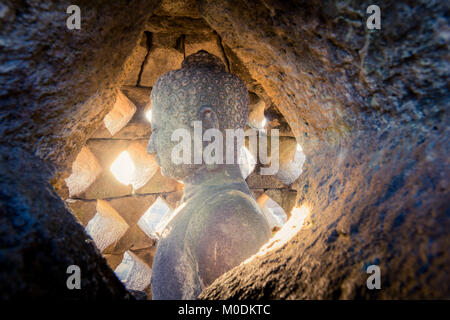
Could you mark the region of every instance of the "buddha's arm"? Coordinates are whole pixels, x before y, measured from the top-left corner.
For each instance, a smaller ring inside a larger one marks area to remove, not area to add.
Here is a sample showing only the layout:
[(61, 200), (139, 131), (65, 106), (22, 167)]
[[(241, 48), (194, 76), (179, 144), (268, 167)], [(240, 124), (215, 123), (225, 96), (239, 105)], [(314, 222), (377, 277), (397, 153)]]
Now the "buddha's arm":
[(187, 235), (193, 253), (197, 260), (200, 280), (203, 286), (209, 285), (219, 276), (237, 265), (256, 252), (269, 238), (271, 233), (266, 220), (261, 213), (256, 201), (249, 196), (239, 191), (231, 191), (219, 195), (203, 207), (191, 222), (187, 231)]

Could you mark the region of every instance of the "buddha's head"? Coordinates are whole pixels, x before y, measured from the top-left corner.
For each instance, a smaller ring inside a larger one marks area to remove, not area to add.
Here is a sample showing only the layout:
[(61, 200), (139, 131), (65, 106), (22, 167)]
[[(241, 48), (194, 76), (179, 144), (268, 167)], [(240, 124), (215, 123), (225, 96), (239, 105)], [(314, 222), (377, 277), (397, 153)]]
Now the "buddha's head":
[[(234, 75), (225, 71), (225, 66), (219, 58), (204, 51), (200, 51), (185, 58), (180, 69), (169, 72), (160, 77), (154, 86), (151, 93), (152, 111), (152, 117), (151, 121), (152, 133), (147, 149), (148, 153), (154, 153), (164, 175), (179, 180), (183, 180), (192, 175), (197, 171), (207, 165), (202, 160), (202, 164), (194, 164), (193, 153), (190, 164), (175, 164), (171, 159), (172, 149), (180, 142), (171, 140), (174, 130), (182, 128), (188, 130), (192, 139), (191, 143), (193, 147), (194, 133), (194, 121), (201, 121), (203, 132), (209, 129), (217, 129), (225, 136), (225, 129), (244, 129), (247, 121), (249, 100), (247, 89), (241, 80)], [(207, 143), (203, 143), (204, 148)]]

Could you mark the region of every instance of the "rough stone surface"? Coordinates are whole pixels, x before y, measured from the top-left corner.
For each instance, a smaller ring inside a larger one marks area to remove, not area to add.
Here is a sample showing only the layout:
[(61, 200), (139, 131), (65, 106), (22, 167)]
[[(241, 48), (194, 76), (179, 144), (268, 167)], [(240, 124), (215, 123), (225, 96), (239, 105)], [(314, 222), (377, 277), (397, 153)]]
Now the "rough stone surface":
[(260, 175), (260, 170), (258, 165), (257, 165), (254, 171), (247, 177), (246, 181), (249, 188), (256, 188), (254, 189), (264, 188), (262, 189), (270, 188), (287, 189), (287, 186), (280, 181), (274, 176), (270, 175)]
[(163, 48), (177, 48), (177, 47), (182, 45), (182, 38), (186, 36), (181, 33), (173, 32), (168, 32), (166, 33), (163, 32), (159, 33), (153, 33), (152, 36), (152, 46)]
[[(445, 57), (448, 50), (448, 20), (442, 14), (448, 10), (448, 4), (441, 2), (417, 1), (385, 1), (381, 4), (382, 30), (369, 31), (365, 26), (366, 8), (373, 2), (365, 1), (330, 2), (234, 1), (206, 1), (200, 1), (199, 12), (248, 69), (253, 78), (259, 82), (286, 119), (308, 158), (303, 173), (297, 181), (298, 204), (310, 207), (310, 226), (301, 230), (283, 247), (236, 268), (224, 275), (202, 293), (201, 298), (341, 299), (360, 298), (446, 298), (450, 297), (449, 250), (448, 156), (449, 142), (447, 106), (449, 67)], [(382, 270), (381, 283), (382, 290), (367, 290), (365, 268), (371, 264), (378, 264)]]
[(149, 19), (145, 25), (145, 30), (155, 33), (166, 33), (187, 34), (210, 33), (212, 30), (206, 22), (202, 19), (195, 19), (187, 17), (182, 17), (160, 16), (154, 15)]
[(80, 224), (84, 227), (86, 227), (86, 226), (91, 219), (95, 216), (96, 210), (96, 201), (88, 201), (68, 199), (67, 198), (66, 203), (70, 210), (77, 219)]
[(88, 234), (92, 237), (97, 247), (102, 251), (112, 244), (117, 243), (129, 228), (129, 226), (123, 218), (119, 215), (115, 209), (110, 206), (108, 202), (99, 199), (97, 200), (96, 213), (94, 217), (90, 220), (85, 229)]
[(130, 121), (119, 131), (112, 136), (105, 125), (104, 121), (102, 121), (98, 128), (90, 138), (93, 139), (129, 139), (133, 140), (142, 139), (149, 139), (151, 132), (151, 128), (149, 120), (146, 117), (145, 112), (151, 107), (150, 98), (151, 89), (147, 88), (124, 86), (120, 89), (127, 97), (130, 100), (134, 103), (137, 109)]
[(287, 137), (280, 137), (279, 142), (279, 167), (278, 172), (274, 175), (285, 184), (290, 185), (295, 182), (302, 172), (303, 166), (306, 158), (301, 147), (297, 144), (296, 139)]
[(108, 201), (111, 206), (126, 220), (129, 225), (134, 225), (144, 213), (153, 203), (157, 197), (151, 195), (139, 196), (135, 195), (126, 197), (112, 199)]
[(125, 285), (125, 286), (131, 290), (142, 291), (150, 284), (150, 282), (152, 271), (150, 267), (136, 255), (130, 251), (126, 251), (124, 254), (123, 260), (115, 270), (115, 272), (118, 277)]
[(289, 125), (278, 109), (278, 107), (277, 109), (273, 103), (272, 105), (264, 111), (264, 114), (267, 122), (266, 129), (267, 130), (278, 129), (279, 131), (279, 136), (289, 136), (294, 137), (294, 135)]
[(185, 56), (188, 56), (197, 52), (200, 50), (204, 50), (220, 58), (225, 65), (227, 65), (227, 60), (224, 54), (224, 50), (221, 46), (220, 40), (216, 34), (212, 33), (208, 34), (198, 34), (186, 35), (184, 40)]
[(130, 86), (122, 86), (121, 89), (128, 98), (137, 106), (139, 110), (144, 110), (150, 102), (150, 98), (151, 90), (150, 88), (146, 88)]
[(119, 90), (112, 110), (104, 117), (103, 121), (105, 126), (112, 136), (113, 136), (125, 126), (126, 126), (131, 119), (134, 115), (137, 109), (133, 102), (129, 99)]
[(131, 54), (127, 59), (124, 65), (124, 70), (125, 70), (123, 83), (124, 85), (135, 86), (138, 84), (141, 67), (145, 61), (145, 59), (149, 50), (148, 46), (149, 42), (148, 37), (146, 33), (142, 33), (141, 37), (136, 46)]
[(151, 247), (155, 245), (155, 241), (148, 237), (136, 224), (128, 229), (126, 233), (116, 242), (112, 244), (103, 250), (102, 253), (106, 253), (117, 254), (123, 253), (128, 250), (136, 250)]
[(180, 68), (184, 57), (182, 53), (177, 50), (173, 48), (152, 48), (149, 53), (147, 60), (144, 66), (142, 74), (140, 80), (140, 85), (149, 87), (153, 87), (153, 86), (158, 78), (167, 72), (173, 70)]
[(188, 17), (193, 18), (200, 18), (197, 7), (196, 0), (163, 0), (158, 8), (153, 12), (157, 15), (162, 16)]
[[(130, 297), (89, 240), (82, 227), (65, 208), (62, 200), (56, 196), (48, 182), (57, 167), (66, 166), (61, 169), (63, 179), (69, 175), (71, 164), (82, 147), (84, 142), (111, 108), (114, 101), (114, 93), (120, 85), (125, 60), (137, 43), (145, 22), (158, 4), (158, 1), (77, 1), (83, 13), (81, 30), (70, 30), (66, 28), (68, 2), (48, 3), (30, 0), (25, 2), (17, 1), (2, 3), (0, 19), (0, 37), (2, 45), (0, 56), (0, 81), (2, 85), (0, 96), (0, 136), (2, 142), (0, 204), (2, 213), (0, 290), (2, 298), (53, 297), (58, 299), (71, 298), (92, 299), (96, 297), (115, 299)], [(66, 290), (66, 269), (71, 263), (81, 266), (83, 290)], [(44, 159), (48, 168), (44, 170), (45, 166), (39, 159)]]
[(72, 165), (72, 172), (70, 176), (65, 180), (70, 196), (76, 196), (80, 194), (86, 190), (98, 177), (102, 173), (102, 168), (98, 162), (96, 158), (89, 149), (88, 147), (83, 147)]
[(107, 262), (110, 267), (110, 268), (114, 270), (121, 262), (123, 258), (123, 254), (107, 254), (103, 253), (103, 255), (107, 261)]
[(151, 134), (151, 128), (147, 120), (146, 123), (144, 119), (140, 121), (136, 121), (130, 122), (122, 129), (112, 136), (103, 123), (91, 137), (91, 139), (98, 139), (131, 140), (143, 140), (147, 139), (148, 140)]

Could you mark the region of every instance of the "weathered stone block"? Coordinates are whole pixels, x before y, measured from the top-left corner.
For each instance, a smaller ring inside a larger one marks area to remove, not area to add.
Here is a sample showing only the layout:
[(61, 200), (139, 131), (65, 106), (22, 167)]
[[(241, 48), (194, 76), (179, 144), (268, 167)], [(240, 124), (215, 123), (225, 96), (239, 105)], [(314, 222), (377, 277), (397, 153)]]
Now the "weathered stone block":
[(256, 169), (247, 177), (246, 181), (249, 188), (253, 189), (257, 189), (280, 188), (287, 188), (287, 186), (280, 181), (275, 177), (271, 175), (260, 175), (259, 171), (260, 170)]
[(177, 49), (177, 45), (182, 45), (181, 42), (182, 33), (175, 33), (171, 32), (173, 33), (154, 33), (152, 36), (152, 46), (156, 47)]
[(145, 121), (135, 122), (133, 120), (113, 136), (110, 133), (106, 128), (103, 121), (100, 126), (97, 130), (91, 137), (91, 139), (103, 139), (126, 140), (132, 140), (149, 139), (151, 134), (151, 127), (149, 122)]
[(125, 220), (130, 226), (135, 225), (139, 219), (152, 204), (156, 201), (157, 197), (158, 196), (150, 195), (141, 196), (133, 195), (134, 196), (122, 197), (108, 200), (108, 202)]
[(290, 185), (295, 182), (302, 172), (303, 165), (306, 160), (306, 157), (301, 147), (297, 142), (295, 138), (290, 138), (284, 137), (280, 138), (279, 149), (279, 169), (277, 173), (276, 172), (276, 177), (285, 184)]
[(188, 56), (197, 52), (200, 50), (204, 50), (220, 58), (227, 68), (227, 63), (225, 55), (223, 50), (221, 46), (219, 37), (213, 33), (209, 34), (196, 34), (186, 35), (184, 44), (185, 50), (185, 55)]
[(141, 249), (151, 247), (155, 245), (155, 241), (142, 231), (137, 225), (133, 225), (116, 241), (104, 249), (101, 253), (114, 254), (119, 254), (123, 253), (128, 250), (135, 249)]
[(257, 201), (261, 208), (264, 215), (268, 221), (269, 225), (272, 230), (279, 229), (283, 226), (287, 219), (287, 216), (280, 204), (275, 201), (266, 194), (265, 193), (259, 197)]
[(120, 239), (125, 233), (129, 227), (125, 220), (105, 201), (101, 200), (97, 200), (97, 211), (93, 219), (89, 221), (86, 227), (86, 231), (93, 239), (100, 251), (102, 251), (110, 245)]
[(68, 199), (66, 203), (69, 207), (72, 213), (83, 227), (86, 227), (89, 221), (94, 217), (96, 213), (96, 209), (97, 205), (96, 201), (88, 201)]
[[(151, 88), (147, 88), (131, 86), (122, 86), (121, 89), (124, 94), (135, 104), (138, 110), (137, 113), (140, 112), (145, 109), (150, 102)], [(135, 117), (138, 115), (136, 113)]]
[(264, 193), (264, 189), (250, 189), (250, 190), (252, 193), (255, 199), (257, 199)]
[(147, 144), (146, 141), (141, 141), (132, 143), (127, 149), (135, 168), (130, 179), (134, 191), (144, 186), (159, 169), (159, 165), (157, 163), (154, 155), (146, 153), (146, 148)]
[(130, 251), (126, 251), (124, 254), (123, 260), (115, 270), (117, 276), (128, 289), (143, 291), (150, 283), (152, 269), (136, 255)]
[(83, 147), (72, 165), (72, 172), (70, 176), (65, 180), (67, 186), (69, 190), (69, 196), (73, 197), (79, 195), (91, 186), (94, 182), (101, 174), (103, 170), (101, 165), (98, 160), (88, 147)]
[(119, 90), (117, 96), (116, 101), (114, 105), (112, 110), (106, 115), (103, 122), (105, 126), (112, 136), (113, 136), (123, 128), (131, 119), (135, 113), (137, 109), (133, 102), (129, 99)]
[(136, 86), (138, 83), (138, 79), (141, 68), (144, 62), (146, 56), (148, 52), (147, 39), (147, 35), (143, 32), (136, 46), (130, 55), (127, 59), (124, 66), (124, 80), (123, 84), (125, 85)]
[(121, 254), (109, 254), (103, 253), (103, 255), (105, 258), (110, 268), (114, 270), (120, 264), (123, 259), (123, 253)]
[(110, 132), (106, 127), (104, 122), (102, 121), (98, 128), (90, 138), (93, 139), (128, 139), (132, 140), (143, 139), (149, 139), (151, 132), (151, 127), (150, 122), (146, 116), (146, 112), (151, 108), (151, 103), (150, 99), (151, 89), (147, 88), (125, 86), (120, 89), (136, 107), (136, 111), (129, 122), (121, 129), (113, 135)]
[(139, 189), (135, 191), (137, 195), (138, 194), (153, 194), (160, 193), (177, 191), (182, 189), (183, 185), (175, 180), (170, 178), (165, 177), (161, 175), (161, 171), (159, 168), (146, 185)]
[(292, 210), (295, 207), (296, 203), (297, 190), (283, 189), (267, 189), (265, 192), (268, 196), (282, 207), (286, 214), (288, 218), (290, 217)]
[(212, 30), (204, 19), (197, 19), (186, 17), (179, 17), (161, 16), (153, 15), (148, 21), (145, 25), (145, 29), (154, 33), (171, 33), (188, 34), (211, 33)]
[(197, 8), (197, 4), (195, 0), (163, 0), (160, 5), (155, 11), (154, 14), (161, 16), (189, 17), (194, 18), (201, 18)]
[(169, 71), (177, 69), (181, 67), (181, 64), (184, 58), (184, 55), (176, 49), (168, 48), (159, 48), (155, 47), (150, 50), (148, 57), (141, 76), (140, 85), (143, 86), (152, 87), (158, 78)]
[(173, 209), (177, 208), (181, 203), (181, 202), (183, 195), (183, 190), (179, 190), (177, 191), (166, 193), (161, 195), (168, 205)]

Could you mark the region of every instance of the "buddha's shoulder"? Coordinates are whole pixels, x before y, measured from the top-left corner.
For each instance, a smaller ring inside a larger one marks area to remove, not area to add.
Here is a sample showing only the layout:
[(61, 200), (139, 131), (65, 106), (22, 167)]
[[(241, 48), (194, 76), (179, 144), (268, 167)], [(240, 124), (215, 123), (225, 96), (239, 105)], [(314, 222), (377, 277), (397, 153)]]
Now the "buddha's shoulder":
[(205, 233), (228, 234), (248, 234), (248, 230), (252, 230), (252, 237), (257, 237), (260, 235), (262, 239), (266, 239), (270, 233), (270, 229), (268, 223), (254, 197), (244, 192), (237, 190), (227, 190), (210, 198), (201, 205), (199, 209), (191, 217), (187, 232), (190, 238), (200, 238), (205, 236)]
[(244, 207), (248, 206), (253, 207), (255, 206), (258, 207), (257, 203), (253, 196), (242, 191), (238, 190), (227, 190), (211, 197), (206, 205), (210, 207), (217, 207), (221, 208), (234, 207)]
[(263, 217), (259, 206), (253, 196), (239, 190), (227, 190), (211, 197), (202, 203), (201, 208), (198, 212), (198, 215), (202, 217), (205, 221), (215, 221), (219, 219), (222, 220), (225, 216), (227, 220), (233, 217), (236, 218), (241, 218), (245, 220), (251, 220), (258, 219)]

